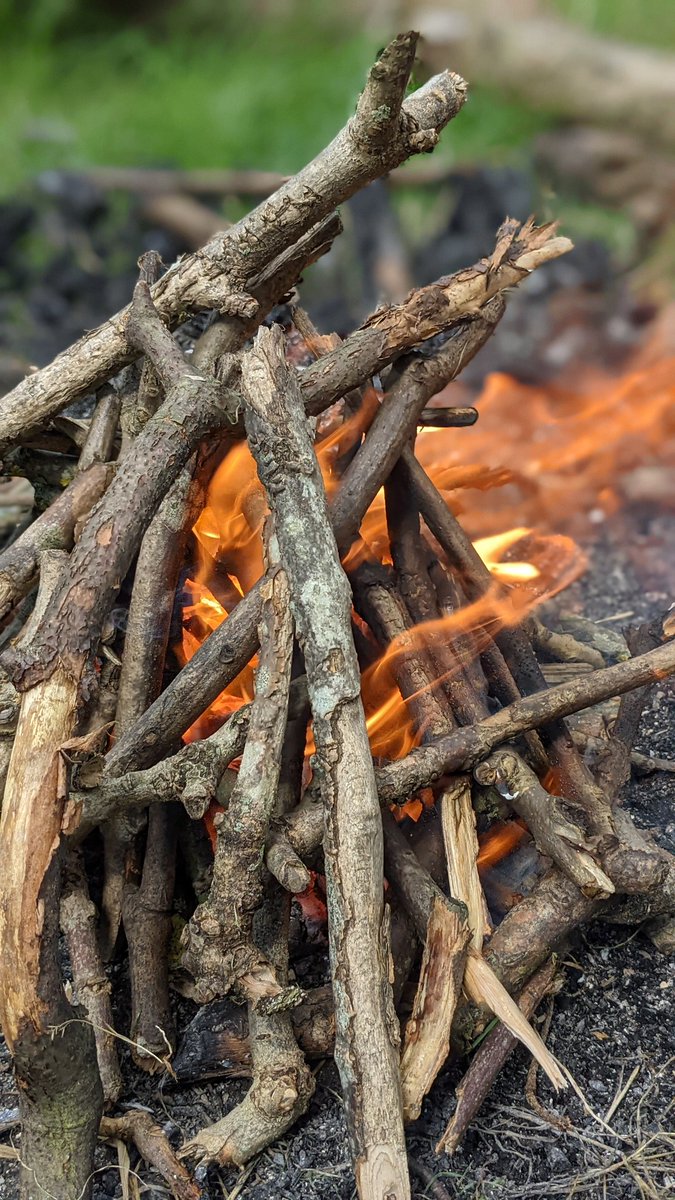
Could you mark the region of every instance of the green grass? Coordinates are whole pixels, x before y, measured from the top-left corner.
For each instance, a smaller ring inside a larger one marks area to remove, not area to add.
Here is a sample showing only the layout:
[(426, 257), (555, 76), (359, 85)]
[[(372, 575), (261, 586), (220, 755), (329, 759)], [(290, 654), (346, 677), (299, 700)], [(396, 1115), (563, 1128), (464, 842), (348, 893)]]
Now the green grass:
[[(244, 0), (194, 0), (145, 15), (145, 23), (125, 24), (114, 4), (103, 10), (79, 0), (30, 0), (21, 7), (16, 0), (0, 0), (0, 39), (3, 45), (3, 69), (0, 75), (0, 191), (8, 195), (38, 172), (53, 168), (83, 168), (89, 165), (165, 165), (183, 167), (258, 167), (292, 172), (321, 149), (348, 117), (380, 43), (378, 37), (316, 0), (306, 0), (283, 19), (271, 17), (254, 25)], [(552, 123), (550, 116), (477, 86), (460, 116), (446, 131), (437, 155), (447, 162), (514, 161), (524, 158), (532, 136)], [(675, 0), (553, 0), (561, 11), (600, 31), (675, 45)]]

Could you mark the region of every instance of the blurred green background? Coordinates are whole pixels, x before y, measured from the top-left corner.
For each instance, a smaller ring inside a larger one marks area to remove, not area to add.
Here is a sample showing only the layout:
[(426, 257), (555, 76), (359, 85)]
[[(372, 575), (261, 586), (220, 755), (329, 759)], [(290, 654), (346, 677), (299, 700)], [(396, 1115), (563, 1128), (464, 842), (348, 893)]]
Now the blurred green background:
[[(359, 5), (336, 6), (312, 0), (258, 4), (236, 0), (195, 0), (161, 4), (154, 0), (116, 0), (92, 5), (85, 0), (0, 0), (0, 31), (3, 65), (0, 81), (2, 192), (11, 192), (25, 178), (47, 168), (80, 168), (92, 164), (198, 167), (255, 167), (293, 171), (322, 146), (349, 114), (373, 56), (392, 29), (376, 29), (359, 16)], [(451, 161), (504, 161), (551, 121), (550, 117), (476, 86), (467, 108), (446, 134), (440, 151)], [(592, 29), (638, 42), (675, 47), (675, 0), (553, 0), (559, 11)]]

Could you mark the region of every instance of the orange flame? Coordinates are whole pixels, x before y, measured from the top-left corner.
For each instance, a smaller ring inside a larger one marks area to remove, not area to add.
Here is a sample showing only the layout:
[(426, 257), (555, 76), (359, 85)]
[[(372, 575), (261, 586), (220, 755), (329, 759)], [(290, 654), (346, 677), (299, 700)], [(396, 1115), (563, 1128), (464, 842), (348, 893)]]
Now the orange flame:
[(476, 861), (479, 868), (484, 869), (493, 865), (510, 854), (521, 841), (527, 832), (525, 825), (517, 820), (494, 824), (487, 833), (479, 839), (479, 850)]
[[(637, 466), (675, 464), (675, 359), (671, 351), (647, 347), (620, 380), (594, 371), (544, 387), (531, 387), (499, 373), (488, 378), (478, 405), (479, 424), (465, 429), (427, 429), (418, 435), (416, 453), (454, 513), (458, 515), (496, 582), (480, 600), (419, 626), (394, 641), (362, 677), (363, 700), (373, 756), (391, 759), (403, 756), (421, 740), (392, 674), (398, 656), (414, 653), (438, 640), (475, 652), (501, 627), (518, 624), (538, 603), (568, 585), (584, 569), (585, 557), (569, 534), (590, 528), (620, 504), (624, 478)], [(186, 586), (190, 599), (184, 610), (181, 661), (187, 660), (263, 573), (261, 530), (267, 507), (250, 451), (243, 442), (230, 450), (212, 478), (205, 507), (194, 527), (197, 551), (194, 577)], [(372, 388), (366, 388), (362, 408), (343, 419), (337, 405), (320, 426), (328, 432), (316, 448), (328, 495), (337, 487), (343, 457), (358, 444), (384, 399)], [(381, 489), (362, 522), (360, 537), (345, 558), (348, 568), (367, 557), (390, 563), (384, 496)], [(185, 736), (191, 739), (203, 736), (254, 694), (252, 662)], [(446, 404), (464, 401), (460, 385), (452, 384), (443, 392)]]

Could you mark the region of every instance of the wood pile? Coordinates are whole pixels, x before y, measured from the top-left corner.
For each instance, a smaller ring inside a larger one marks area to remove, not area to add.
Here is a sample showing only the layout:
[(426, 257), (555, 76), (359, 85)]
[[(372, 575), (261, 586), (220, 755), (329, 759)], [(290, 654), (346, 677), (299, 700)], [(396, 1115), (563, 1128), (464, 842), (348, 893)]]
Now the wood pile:
[[(86, 1197), (97, 1136), (133, 1142), (181, 1200), (199, 1196), (193, 1164), (244, 1163), (287, 1130), (307, 1110), (315, 1080), (306, 1058), (334, 1054), (341, 1078), (358, 1194), (368, 1200), (410, 1197), (404, 1125), (416, 1116), (451, 1048), (470, 1041), (494, 1013), (500, 1021), (472, 1062), (439, 1152), (452, 1151), (516, 1041), (524, 1042), (557, 1088), (566, 1076), (528, 1020), (555, 978), (554, 951), (576, 927), (604, 913), (633, 922), (675, 910), (675, 865), (616, 803), (630, 768), (631, 747), (649, 686), (675, 671), (675, 623), (670, 615), (631, 634), (631, 657), (606, 667), (601, 654), (519, 612), (507, 584), (495, 580), (415, 454), (415, 431), (429, 416), (429, 402), (485, 344), (502, 316), (511, 289), (572, 246), (554, 227), (504, 220), (490, 256), (378, 310), (346, 340), (319, 337), (295, 299), (293, 321), (314, 359), (303, 371), (291, 365), (284, 331), (264, 319), (341, 231), (336, 206), (413, 155), (430, 151), (467, 96), (463, 79), (448, 71), (407, 95), (417, 36), (396, 37), (373, 66), (352, 119), (323, 152), (236, 225), (166, 270), (146, 254), (131, 305), (23, 381), (0, 403), (0, 443), (5, 454), (23, 450), (28, 477), (37, 476), (66, 436), (76, 440), (80, 458), (72, 481), (0, 555), (6, 779), (0, 829), (0, 1020), (14, 1063), (20, 1104), (22, 1197)], [(131, 1040), (135, 1062), (149, 1073), (169, 1069), (176, 1039), (168, 984), (175, 869), (185, 814), (198, 824), (216, 805), (214, 864), (183, 933), (182, 962), (201, 1003), (230, 996), (248, 1008), (230, 1016), (230, 1051), (253, 1080), (244, 1101), (175, 1152), (145, 1112), (110, 1115), (123, 1089), (105, 967), (124, 925), (132, 993)], [(172, 616), (190, 535), (215, 468), (243, 438), (257, 464), (254, 528), (264, 522), (264, 570), (186, 665), (167, 682)], [(524, 823), (550, 869), (492, 931), (477, 865), (475, 793), (481, 787)], [(416, 727), (418, 744), (398, 760), (372, 759), (361, 691), (361, 669), (394, 643), (392, 671)], [(289, 974), (290, 898), (310, 888), (317, 867), (325, 877), (332, 987), (304, 992)], [(431, 791), (439, 815), (445, 876), (441, 879), (392, 814)], [(181, 737), (257, 654), (255, 695), (209, 736), (181, 747)], [(570, 715), (621, 695), (618, 715), (591, 772), (565, 721)], [(370, 504), (384, 486), (390, 555), (385, 563), (351, 555)], [(171, 333), (188, 312), (216, 308), (220, 315), (186, 356)], [(105, 850), (101, 918), (92, 904), (84, 850), (99, 838)], [(334, 430), (344, 430), (329, 498), (315, 449)], [(579, 670), (549, 688), (541, 668), (551, 657), (579, 663)], [(85, 425), (56, 415), (92, 392), (97, 404)], [(412, 1010), (401, 1027), (401, 997), (421, 951)], [(483, 615), (448, 634), (439, 618), (471, 609)], [(117, 657), (120, 592), (130, 595), (121, 657)], [(466, 426), (476, 414), (446, 408), (442, 424)], [(72, 980), (66, 989), (58, 948), (63, 932)]]

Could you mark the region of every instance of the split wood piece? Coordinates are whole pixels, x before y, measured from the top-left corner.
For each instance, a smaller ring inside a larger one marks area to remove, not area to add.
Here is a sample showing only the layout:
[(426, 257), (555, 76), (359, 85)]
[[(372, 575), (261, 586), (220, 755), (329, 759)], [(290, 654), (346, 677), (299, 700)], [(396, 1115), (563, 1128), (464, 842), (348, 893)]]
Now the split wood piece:
[[(408, 487), (428, 526), (462, 576), (462, 581), (470, 600), (480, 599), (492, 590), (498, 598), (502, 592), (442, 497), (407, 447), (401, 454), (402, 468)], [(597, 839), (600, 849), (612, 850), (616, 845), (616, 833), (608, 800), (596, 784), (588, 768), (574, 746), (573, 740), (563, 721), (556, 719), (541, 730), (552, 765), (560, 768), (563, 785), (571, 799), (580, 802), (586, 811), (591, 835)], [(495, 639), (521, 692), (527, 693), (536, 692), (546, 688), (545, 680), (528, 639), (522, 629), (502, 629)], [(619, 887), (621, 881), (612, 880)]]
[(587, 839), (582, 829), (567, 816), (558, 797), (547, 792), (534, 774), (517, 754), (508, 749), (497, 751), (474, 768), (474, 778), (485, 787), (492, 785), (525, 822), (539, 850), (546, 855), (588, 896), (602, 898), (615, 893), (614, 885), (593, 858), (593, 846)]
[[(60, 746), (69, 738), (74, 725), (79, 685), (61, 665), (48, 677), (27, 690), (23, 696), (4, 797), (0, 827), (0, 855), (4, 866), (0, 879), (0, 958), (4, 967), (0, 984), (0, 1023), (14, 1063), (22, 1119), (21, 1200), (44, 1200), (45, 1195), (87, 1198), (90, 1193), (96, 1135), (103, 1105), (103, 1094), (97, 1067), (94, 1033), (90, 1023), (81, 1019), (66, 1000), (57, 957), (61, 865), (59, 850), (65, 792), (60, 775)], [(65, 555), (59, 551), (43, 552), (35, 625), (61, 584)]]
[[(249, 1034), (253, 1081), (244, 1099), (219, 1121), (198, 1132), (183, 1148), (181, 1154), (203, 1165), (210, 1163), (243, 1165), (284, 1134), (306, 1110), (315, 1089), (315, 1079), (296, 1040), (291, 1012), (259, 1013), (249, 1004)], [(264, 901), (255, 916), (253, 927), (255, 942), (270, 963), (281, 986), (288, 987), (288, 922), (290, 902), (276, 881), (267, 879)]]
[(437, 897), (433, 900), (427, 925), (420, 974), (412, 1011), (406, 1024), (401, 1061), (401, 1081), (405, 1121), (416, 1120), (420, 1114), (423, 1100), (449, 1054), (451, 1022), (461, 990), (470, 932), (465, 920), (443, 900)]
[[(392, 41), (374, 66), (353, 117), (330, 145), (307, 166), (223, 236), (217, 236), (196, 253), (179, 259), (153, 288), (153, 299), (162, 319), (175, 320), (181, 311), (216, 307), (224, 313), (243, 318), (256, 314), (257, 302), (246, 290), (246, 283), (356, 191), (416, 153), (433, 149), (441, 130), (459, 110), (466, 96), (466, 83), (448, 71), (436, 77), (404, 101), (405, 90), (415, 55), (416, 35), (405, 34)], [(4, 398), (0, 411), (0, 444), (6, 444), (28, 426), (35, 426), (105, 381), (136, 356), (137, 348), (127, 340), (129, 308), (87, 335), (43, 369), (30, 376)]]
[(36, 582), (40, 555), (43, 550), (71, 550), (77, 525), (85, 518), (103, 494), (114, 474), (114, 467), (96, 462), (76, 477), (47, 510), (30, 525), (13, 544), (0, 555), (0, 621), (8, 620), (17, 604), (30, 592)]
[[(490, 337), (504, 311), (504, 299), (500, 295), (487, 304), (478, 317), (460, 326), (450, 341), (431, 359), (415, 357), (406, 364), (405, 369), (376, 415), (365, 442), (343, 478), (331, 510), (331, 521), (341, 553), (348, 549), (358, 534), (361, 521), (415, 426), (418, 413), (427, 400), (458, 374)], [(257, 627), (260, 617), (260, 585), (255, 585), (206, 641), (132, 729), (119, 740), (106, 759), (110, 774), (121, 774), (157, 761), (245, 667), (257, 650)]]
[(115, 445), (117, 437), (122, 398), (113, 388), (106, 385), (99, 394), (77, 465), (78, 475), (95, 463), (110, 463), (115, 456)]
[(400, 801), (449, 774), (471, 769), (503, 742), (518, 736), (526, 730), (539, 727), (556, 718), (563, 717), (604, 700), (667, 677), (675, 672), (675, 641), (670, 641), (654, 650), (613, 666), (602, 669), (519, 700), (473, 726), (459, 729), (429, 745), (412, 750), (405, 758), (379, 768), (376, 775), (381, 800), (386, 803)]
[(295, 375), (286, 364), (281, 330), (261, 330), (241, 367), (247, 396), (246, 419), (250, 446), (275, 517), (281, 555), (288, 572), (297, 633), (305, 658), (316, 748), (314, 766), (324, 799), (326, 822), (324, 845), (329, 913), (329, 935), (336, 1018), (336, 1062), (341, 1075), (358, 1192), (365, 1200), (406, 1199), (411, 1195), (407, 1173), (397, 1049), (398, 1033), (389, 984), (383, 903), (382, 840), (378, 802), (360, 692), (360, 674), (351, 634), (351, 594), (340, 565), (327, 511), (325, 493)]
[[(127, 372), (122, 372), (122, 377), (127, 380), (127, 385), (120, 390), (120, 426), (122, 438), (120, 457), (124, 457), (133, 441), (157, 410), (163, 397), (162, 386), (152, 361), (146, 356)], [(139, 271), (139, 280), (151, 287), (159, 281), (163, 272), (163, 264), (158, 252), (151, 250), (141, 255), (138, 261)]]
[(122, 897), (122, 914), (127, 942), (132, 1006), (130, 1032), (132, 1058), (136, 1064), (151, 1075), (163, 1070), (175, 1047), (175, 1029), (169, 994), (169, 949), (173, 926), (173, 899), (176, 863), (176, 806), (152, 805), (148, 818), (146, 843), (140, 883), (131, 878), (127, 881)]
[(119, 467), (112, 483), (88, 520), (71, 555), (66, 580), (27, 649), (20, 653), (3, 652), (6, 663), (11, 660), (17, 687), (28, 689), (58, 669), (79, 682), (91, 655), (96, 650), (103, 625), (147, 527), (168, 488), (203, 437), (226, 424), (225, 386), (194, 372), (153, 309), (147, 284), (136, 284), (131, 333), (154, 362), (166, 389), (166, 400), (146, 426)]
[[(488, 1035), (475, 1054), (469, 1067), (456, 1090), (457, 1103), (453, 1116), (436, 1147), (436, 1153), (452, 1154), (459, 1145), (471, 1123), (489, 1094), (498, 1074), (518, 1044), (517, 1040), (506, 1026), (500, 1023)], [(551, 991), (556, 977), (557, 962), (552, 958), (536, 972), (524, 987), (518, 999), (518, 1006), (526, 1020), (530, 1020), (544, 996)]]
[[(466, 925), (466, 909), (463, 903), (445, 896), (419, 861), (389, 811), (382, 810), (385, 848), (385, 864), (387, 877), (399, 894), (414, 922), (420, 936), (424, 936), (434, 902), (438, 901), (457, 914)], [(466, 957), (463, 981), (465, 990), (470, 999), (493, 1012), (527, 1048), (540, 1064), (555, 1087), (566, 1087), (566, 1080), (555, 1060), (534, 1030), (525, 1019), (487, 961), (470, 946)], [(443, 1034), (446, 1046), (449, 1045), (449, 1033), (454, 1011), (447, 1013), (447, 1030)], [(443, 1027), (439, 1024), (437, 1028), (439, 1033)], [(470, 939), (467, 928), (467, 944)]]
[(119, 1116), (115, 1117), (105, 1116), (100, 1122), (99, 1135), (103, 1139), (115, 1142), (121, 1141), (133, 1145), (144, 1160), (160, 1174), (175, 1200), (199, 1200), (202, 1195), (201, 1189), (175, 1154), (163, 1130), (158, 1126), (149, 1113), (140, 1109), (132, 1109)]
[[(161, 691), (175, 597), (189, 532), (204, 503), (204, 489), (193, 458), (181, 471), (153, 517), (142, 539), (137, 559), (126, 630), (115, 717), (115, 737), (119, 738), (134, 724)], [(118, 935), (124, 887), (133, 874), (134, 844), (146, 821), (146, 813), (140, 808), (131, 809), (126, 805), (118, 810), (102, 831), (104, 846), (104, 878), (102, 900), (101, 946), (105, 958), (111, 958)], [(168, 980), (166, 967), (163, 981), (158, 980), (158, 993), (167, 992)], [(145, 930), (152, 942), (150, 927), (146, 922), (136, 928)], [(165, 1054), (167, 1049), (158, 1042), (152, 1049)], [(148, 1022), (150, 1028), (159, 1023), (150, 1016)], [(138, 949), (142, 957), (153, 951)]]
[(492, 927), (486, 900), (477, 867), (478, 847), (475, 812), (473, 808), (470, 779), (465, 775), (460, 775), (444, 787), (436, 802), (440, 809), (448, 882), (451, 894), (465, 903), (468, 914), (468, 923), (471, 934), (471, 944), (476, 951), (482, 952), (485, 936), (491, 933)]
[(208, 899), (196, 909), (183, 935), (184, 949), (183, 964), (195, 979), (196, 992), (202, 1002), (237, 988), (254, 1004), (274, 997), (278, 1005), (292, 1006), (299, 999), (299, 989), (286, 989), (277, 978), (274, 967), (252, 938), (253, 918), (263, 899), (261, 848), (265, 843), (276, 800), (280, 761), (286, 725), (294, 629), (289, 607), (289, 585), (285, 570), (275, 566), (267, 575), (263, 588), (260, 655), (248, 733), (236, 782), (226, 812), (216, 817), (217, 838), (212, 881)]
[(123, 1086), (114, 1030), (111, 1003), (111, 987), (101, 957), (97, 938), (98, 916), (96, 908), (90, 898), (88, 884), (81, 862), (74, 855), (67, 868), (65, 884), (60, 907), (60, 926), (65, 939), (73, 975), (75, 1000), (84, 1010), (93, 1027), (98, 1065), (105, 1105), (112, 1105), (119, 1099)]

